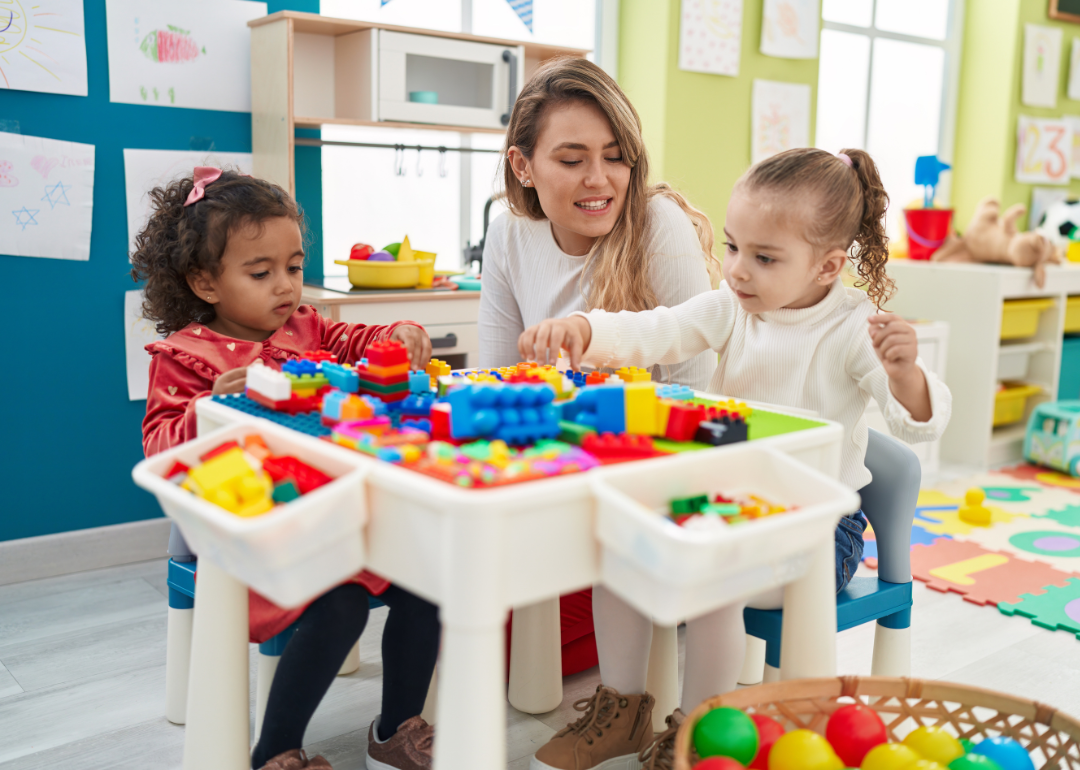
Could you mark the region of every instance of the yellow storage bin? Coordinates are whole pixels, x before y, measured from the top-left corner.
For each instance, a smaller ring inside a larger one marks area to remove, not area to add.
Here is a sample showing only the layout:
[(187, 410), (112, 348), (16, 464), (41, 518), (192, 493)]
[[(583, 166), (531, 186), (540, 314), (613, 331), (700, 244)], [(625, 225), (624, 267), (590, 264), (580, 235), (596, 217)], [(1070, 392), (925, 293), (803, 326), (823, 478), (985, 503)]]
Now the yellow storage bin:
[(1080, 332), (1080, 296), (1071, 296), (1067, 298), (1064, 328), (1064, 333), (1075, 333)]
[(1028, 300), (1011, 300), (1003, 302), (1003, 310), (1001, 332), (1000, 338), (1004, 340), (1017, 339), (1034, 336), (1037, 332), (1040, 314), (1053, 306), (1053, 299), (1030, 299)]
[(1005, 388), (996, 393), (993, 423), (994, 427), (1015, 423), (1024, 419), (1026, 402), (1028, 398), (1041, 392), (1041, 387), (1019, 383), (1003, 383)]

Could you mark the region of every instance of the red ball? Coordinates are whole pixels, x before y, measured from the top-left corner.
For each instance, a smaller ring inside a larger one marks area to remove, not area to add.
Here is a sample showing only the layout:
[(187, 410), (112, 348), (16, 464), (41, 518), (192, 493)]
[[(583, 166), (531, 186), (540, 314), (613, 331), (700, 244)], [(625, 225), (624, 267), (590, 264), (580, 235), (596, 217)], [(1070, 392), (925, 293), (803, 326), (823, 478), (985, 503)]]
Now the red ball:
[(374, 251), (373, 247), (367, 244), (357, 243), (353, 245), (350, 251), (350, 259), (366, 260)]
[(699, 762), (693, 766), (693, 770), (745, 770), (743, 765), (736, 760), (725, 756), (713, 756)]
[(825, 735), (830, 744), (847, 767), (859, 767), (867, 753), (873, 748), (888, 741), (888, 736), (884, 723), (874, 710), (862, 704), (852, 704), (841, 707), (834, 712), (827, 723)]
[(759, 736), (759, 750), (748, 767), (758, 770), (768, 770), (768, 758), (770, 750), (778, 738), (784, 734), (784, 728), (775, 720), (767, 715), (759, 714), (752, 714), (751, 717), (757, 728)]

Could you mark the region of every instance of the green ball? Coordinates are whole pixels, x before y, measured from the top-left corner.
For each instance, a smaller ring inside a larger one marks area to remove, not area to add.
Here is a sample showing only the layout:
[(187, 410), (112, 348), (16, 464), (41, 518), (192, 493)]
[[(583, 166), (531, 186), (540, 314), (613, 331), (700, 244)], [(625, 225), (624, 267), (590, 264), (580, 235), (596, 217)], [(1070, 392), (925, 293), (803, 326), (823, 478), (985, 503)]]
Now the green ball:
[(399, 255), (399, 251), (401, 244), (400, 242), (397, 242), (386, 245), (382, 250), (386, 251), (393, 255), (396, 259)]
[(996, 762), (990, 758), (976, 753), (966, 753), (966, 754), (952, 761), (949, 765), (949, 770), (1002, 770), (1001, 766)]
[(971, 741), (967, 739), (960, 739), (959, 741), (965, 753), (966, 754), (970, 754), (974, 748), (975, 744)]
[(701, 718), (695, 726), (693, 736), (695, 748), (702, 759), (714, 756), (724, 756), (732, 758), (745, 766), (753, 760), (758, 751), (759, 739), (757, 728), (752, 719), (739, 709), (728, 707), (720, 707), (710, 711)]

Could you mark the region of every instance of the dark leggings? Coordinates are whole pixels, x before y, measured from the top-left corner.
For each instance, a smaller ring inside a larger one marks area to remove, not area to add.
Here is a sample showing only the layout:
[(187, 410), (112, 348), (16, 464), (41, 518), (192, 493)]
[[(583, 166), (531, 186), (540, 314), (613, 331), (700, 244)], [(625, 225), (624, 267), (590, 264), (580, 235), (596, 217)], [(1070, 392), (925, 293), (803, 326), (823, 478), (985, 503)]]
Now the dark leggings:
[[(299, 619), (297, 629), (285, 648), (271, 686), (261, 732), (252, 755), (252, 768), (258, 769), (278, 754), (302, 747), (304, 733), (314, 712), (332, 683), (349, 651), (362, 634), (367, 622), (369, 593), (358, 584), (346, 584), (329, 591), (310, 605)], [(401, 723), (422, 711), (437, 657), (440, 631), (437, 607), (396, 586), (391, 586), (379, 598), (390, 608), (382, 639), (383, 689), (379, 736), (383, 740), (393, 735)]]

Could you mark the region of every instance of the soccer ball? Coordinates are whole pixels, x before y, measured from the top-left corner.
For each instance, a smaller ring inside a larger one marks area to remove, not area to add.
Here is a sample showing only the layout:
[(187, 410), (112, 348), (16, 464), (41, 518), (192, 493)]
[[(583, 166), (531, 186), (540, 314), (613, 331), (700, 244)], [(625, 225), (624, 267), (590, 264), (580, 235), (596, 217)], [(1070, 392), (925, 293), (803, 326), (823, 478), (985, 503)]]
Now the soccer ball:
[(1080, 240), (1080, 201), (1074, 200), (1066, 200), (1054, 204), (1049, 207), (1041, 218), (1036, 230), (1044, 236), (1060, 250), (1066, 249), (1071, 241)]

